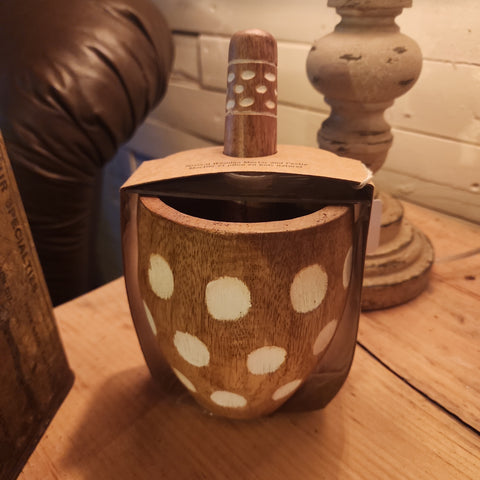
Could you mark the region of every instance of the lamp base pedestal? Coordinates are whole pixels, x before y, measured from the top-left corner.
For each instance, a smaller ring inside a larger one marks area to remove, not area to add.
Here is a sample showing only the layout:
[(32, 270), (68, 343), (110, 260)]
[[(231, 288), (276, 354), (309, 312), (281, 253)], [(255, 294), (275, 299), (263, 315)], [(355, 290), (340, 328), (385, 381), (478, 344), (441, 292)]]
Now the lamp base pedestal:
[(383, 203), (382, 221), (380, 239), (380, 245), (375, 252), (366, 257), (362, 296), (362, 310), (372, 310), (392, 307), (409, 301), (417, 296), (427, 287), (429, 273), (434, 260), (434, 250), (428, 238), (419, 230), (404, 219), (403, 207), (399, 201), (384, 193), (380, 193), (379, 197)]

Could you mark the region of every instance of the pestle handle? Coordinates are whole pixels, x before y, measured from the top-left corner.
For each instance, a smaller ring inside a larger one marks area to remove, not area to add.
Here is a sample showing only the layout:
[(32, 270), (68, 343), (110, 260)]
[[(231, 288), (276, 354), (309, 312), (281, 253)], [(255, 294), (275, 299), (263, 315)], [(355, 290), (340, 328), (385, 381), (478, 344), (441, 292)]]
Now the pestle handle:
[(256, 157), (272, 155), (276, 153), (277, 135), (277, 46), (274, 37), (268, 33), (257, 29), (236, 32), (231, 38), (229, 50), (224, 145), (224, 154), (234, 157)]

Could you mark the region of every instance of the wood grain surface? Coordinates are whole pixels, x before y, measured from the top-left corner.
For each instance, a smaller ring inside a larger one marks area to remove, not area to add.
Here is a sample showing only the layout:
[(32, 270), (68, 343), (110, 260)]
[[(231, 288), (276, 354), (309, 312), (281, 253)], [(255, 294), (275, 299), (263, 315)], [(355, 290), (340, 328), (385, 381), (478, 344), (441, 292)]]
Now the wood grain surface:
[(0, 480), (14, 478), (18, 473), (44, 431), (72, 384), (73, 376), (68, 365), (55, 322), (52, 305), (35, 248), (27, 219), (1, 134), (0, 135)]
[[(153, 382), (143, 359), (129, 313), (122, 279), (55, 309), (61, 332), (77, 381), (21, 475), (21, 480), (150, 478), (177, 479), (371, 479), (476, 479), (480, 470), (480, 435), (464, 414), (467, 405), (466, 398), (457, 404), (459, 420), (444, 410), (463, 397), (464, 390), (449, 377), (461, 374), (462, 364), (478, 357), (468, 359), (467, 352), (478, 344), (474, 326), (478, 326), (478, 317), (468, 313), (464, 324), (472, 328), (459, 328), (455, 335), (443, 324), (462, 325), (448, 313), (452, 295), (461, 294), (464, 302), (457, 304), (467, 312), (478, 311), (478, 270), (472, 259), (455, 269), (452, 262), (434, 266), (430, 291), (406, 306), (362, 316), (360, 340), (374, 355), (358, 345), (352, 369), (344, 387), (325, 409), (312, 412), (278, 413), (260, 420), (240, 421), (217, 418), (200, 409), (173, 375), (166, 375), (161, 385)], [(412, 222), (421, 222), (437, 248), (437, 254), (462, 252), (470, 240), (475, 241), (477, 228), (413, 206), (407, 206), (407, 214)], [(450, 342), (460, 345), (450, 363), (440, 360), (434, 344), (446, 345)], [(397, 327), (402, 317), (412, 320), (407, 329)], [(404, 363), (416, 350), (418, 363)], [(470, 380), (478, 381), (478, 368)], [(457, 232), (452, 242), (448, 231)], [(476, 275), (476, 280), (464, 279)]]
[(235, 157), (255, 157), (272, 155), (276, 152), (277, 144), (277, 46), (275, 38), (269, 33), (259, 30), (252, 29), (235, 33), (231, 38), (229, 47), (224, 142), (224, 154)]
[(235, 418), (250, 418), (274, 411), (303, 384), (315, 369), (333, 377), (327, 386), (312, 393), (319, 404), (326, 404), (337, 390), (328, 388), (331, 383), (341, 384), (351, 363), (358, 322), (358, 310), (352, 313), (345, 305), (354, 301), (357, 295), (349, 288), (353, 264), (360, 254), (354, 241), (353, 207), (329, 206), (311, 214), (283, 221), (248, 223), (212, 221), (184, 214), (170, 207), (158, 198), (140, 197), (138, 211), (138, 273), (140, 293), (148, 311), (156, 341), (169, 363), (188, 386), (197, 400), (215, 413)]
[[(363, 314), (360, 321), (359, 338), (360, 343), (408, 382), (477, 430), (480, 428), (480, 253), (473, 253), (480, 245), (480, 226), (468, 223), (410, 204), (405, 204), (406, 216), (411, 222), (420, 226), (428, 235), (434, 245), (437, 260), (432, 269), (429, 287), (420, 297), (403, 306)], [(455, 257), (464, 253), (468, 254), (462, 258)]]

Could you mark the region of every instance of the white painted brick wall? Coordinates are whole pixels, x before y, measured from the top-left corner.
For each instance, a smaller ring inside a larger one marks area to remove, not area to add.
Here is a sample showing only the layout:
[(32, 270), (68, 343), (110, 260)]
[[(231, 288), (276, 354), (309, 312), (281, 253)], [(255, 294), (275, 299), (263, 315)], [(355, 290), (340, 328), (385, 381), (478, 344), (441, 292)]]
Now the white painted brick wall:
[[(332, 31), (339, 19), (334, 10), (326, 6), (327, 0), (236, 0), (155, 0), (175, 32), (176, 56), (174, 71), (166, 98), (139, 130), (128, 146), (146, 157), (161, 157), (181, 150), (222, 143), (228, 39), (233, 32), (247, 28), (259, 28), (269, 31), (277, 38), (279, 51), (279, 143), (308, 145), (316, 147), (316, 133), (329, 110), (322, 97), (309, 83), (305, 71), (306, 56), (314, 40)], [(423, 68), (419, 81), (385, 113), (393, 129), (394, 142), (384, 166), (376, 177), (376, 183), (382, 188), (403, 198), (475, 221), (480, 223), (480, 2), (476, 0), (414, 0), (413, 8), (404, 10), (397, 20), (403, 32), (419, 42), (424, 57)]]

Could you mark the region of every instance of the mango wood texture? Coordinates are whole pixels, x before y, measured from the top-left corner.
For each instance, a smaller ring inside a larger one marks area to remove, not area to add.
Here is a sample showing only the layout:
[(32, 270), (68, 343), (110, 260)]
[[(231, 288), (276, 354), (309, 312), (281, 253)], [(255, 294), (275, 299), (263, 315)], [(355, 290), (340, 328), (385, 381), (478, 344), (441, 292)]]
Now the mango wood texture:
[[(252, 223), (225, 222), (206, 220), (179, 212), (157, 198), (140, 197), (138, 213), (138, 274), (140, 291), (152, 329), (149, 335), (154, 335), (167, 361), (199, 402), (214, 413), (235, 418), (250, 418), (272, 412), (290, 397), (308, 378), (314, 369), (331, 376), (336, 388), (326, 387), (313, 394), (320, 407), (332, 398), (345, 378), (352, 359), (359, 312), (348, 309), (352, 261), (358, 255), (353, 249), (354, 232), (353, 207), (329, 206), (314, 213), (289, 220)], [(335, 357), (335, 368), (323, 368), (323, 356)]]
[(57, 330), (52, 307), (25, 213), (2, 138), (0, 133), (0, 476), (1, 480), (15, 478), (71, 386), (73, 380)]
[(247, 30), (234, 34), (230, 40), (228, 62), (226, 111), (225, 118), (224, 153), (229, 156), (240, 157), (252, 157), (272, 155), (276, 152), (277, 134), (277, 46), (274, 36), (260, 30)]
[(98, 478), (104, 480), (159, 478), (170, 480), (222, 479), (360, 479), (477, 479), (480, 466), (480, 437), (411, 388), (358, 346), (351, 373), (343, 389), (324, 410), (299, 413), (279, 413), (254, 421), (239, 421), (211, 416), (200, 409), (173, 375), (166, 376), (164, 382), (171, 389), (159, 388), (151, 378), (138, 345), (125, 294), (123, 280), (118, 280), (60, 307), (55, 311), (66, 348), (77, 379), (73, 388), (21, 475), (21, 480), (81, 480)]
[(479, 249), (480, 226), (460, 221), (411, 204), (405, 204), (406, 213), (412, 222), (420, 226), (429, 236), (435, 248), (437, 261), (432, 268), (430, 286), (418, 298), (403, 306), (374, 312), (367, 312), (361, 317), (358, 341), (408, 382), (442, 405), (446, 409), (479, 431), (480, 425), (480, 253), (455, 260), (455, 255)]

